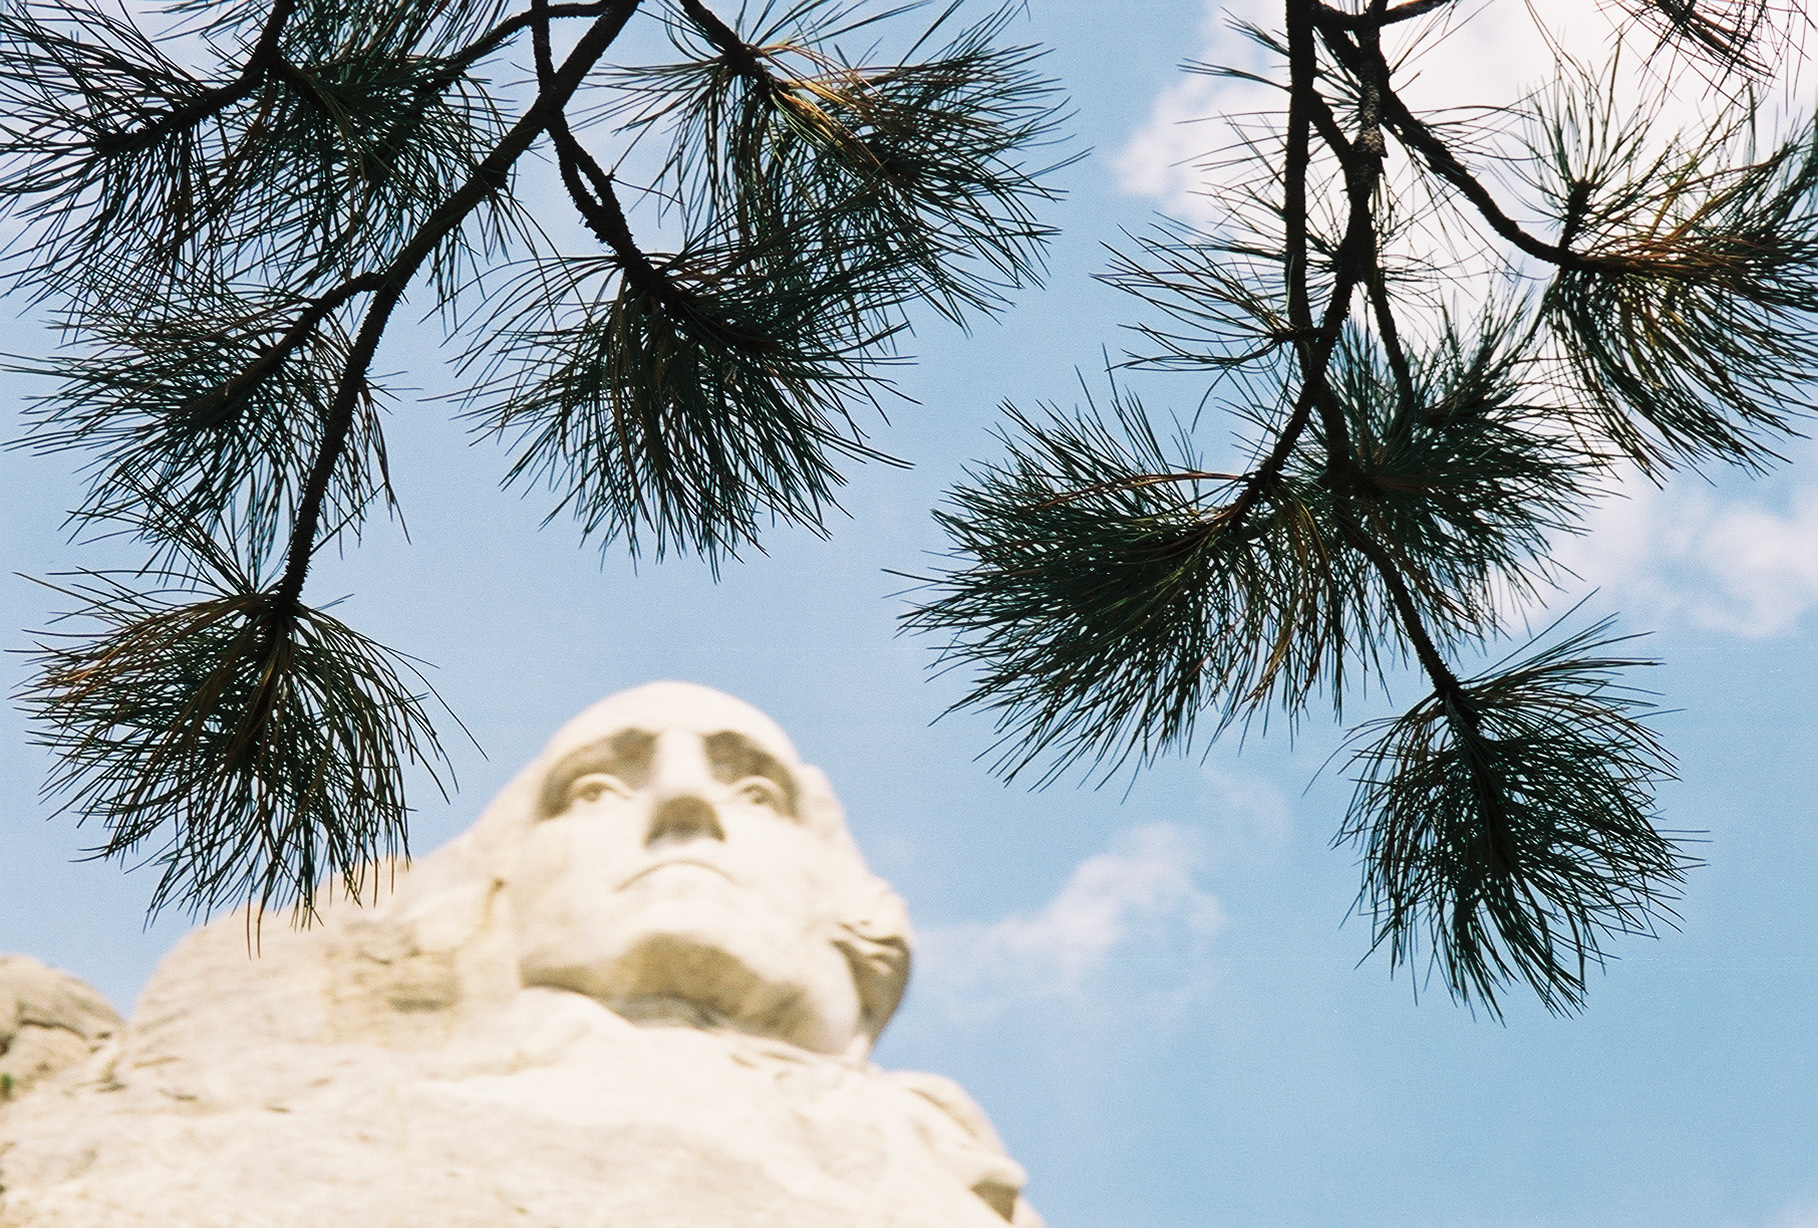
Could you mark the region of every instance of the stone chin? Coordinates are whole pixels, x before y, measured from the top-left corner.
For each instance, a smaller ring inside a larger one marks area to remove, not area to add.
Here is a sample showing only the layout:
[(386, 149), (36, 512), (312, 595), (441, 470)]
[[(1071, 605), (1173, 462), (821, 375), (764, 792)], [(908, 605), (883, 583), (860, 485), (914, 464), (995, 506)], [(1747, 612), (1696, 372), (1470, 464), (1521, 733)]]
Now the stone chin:
[(817, 1052), (840, 1054), (868, 1045), (853, 969), (831, 932), (809, 933), (713, 870), (687, 863), (675, 863), (646, 873), (625, 891), (574, 893), (566, 900), (551, 899), (548, 891), (514, 909), (519, 925), (519, 972), (522, 984), (582, 992), (630, 1018), (728, 1026), (780, 1039)]

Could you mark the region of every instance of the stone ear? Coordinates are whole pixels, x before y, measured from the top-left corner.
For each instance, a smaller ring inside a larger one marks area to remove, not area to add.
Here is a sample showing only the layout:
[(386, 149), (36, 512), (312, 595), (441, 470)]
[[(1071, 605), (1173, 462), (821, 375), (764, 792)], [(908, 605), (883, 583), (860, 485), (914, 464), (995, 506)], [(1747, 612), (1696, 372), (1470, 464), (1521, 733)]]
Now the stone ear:
[(845, 957), (852, 974), (861, 1009), (860, 1029), (874, 1040), (897, 1009), (906, 990), (912, 962), (912, 935), (905, 902), (882, 880), (865, 873), (862, 892), (856, 890), (832, 940)]
[(825, 775), (816, 767), (805, 765), (795, 769), (798, 785), (798, 815), (805, 826), (849, 854), (855, 871), (851, 886), (842, 892), (832, 942), (847, 959), (861, 1003), (861, 1031), (874, 1040), (898, 1007), (906, 989), (911, 963), (912, 934), (906, 904), (884, 881), (870, 874), (845, 822), (844, 811)]

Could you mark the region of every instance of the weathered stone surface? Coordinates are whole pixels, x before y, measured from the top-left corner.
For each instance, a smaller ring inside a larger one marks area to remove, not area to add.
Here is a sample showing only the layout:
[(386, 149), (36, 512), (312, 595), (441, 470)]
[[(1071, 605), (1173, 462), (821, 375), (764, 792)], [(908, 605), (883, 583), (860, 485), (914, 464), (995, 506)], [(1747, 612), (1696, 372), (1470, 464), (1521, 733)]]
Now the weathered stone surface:
[(83, 1062), (122, 1027), (122, 1022), (108, 1002), (79, 979), (24, 956), (0, 954), (0, 1103), (20, 1096), (36, 1083)]
[[(878, 1070), (868, 1050), (902, 996), (911, 942), (902, 902), (864, 868), (830, 788), (762, 714), (712, 690), (668, 682), (617, 695), (570, 722), (457, 842), (389, 882), (378, 906), (332, 902), (306, 932), (268, 922), (252, 959), (243, 915), (192, 933), (158, 969), (127, 1028), (69, 977), (66, 999), (33, 989), (34, 1011), (77, 1023), (31, 1024), (77, 1041), (0, 1108), (0, 1228), (303, 1227), (354, 1219), (370, 1228), (459, 1228), (518, 1224), (567, 1228), (958, 1228), (1040, 1224), (1019, 1193), (1024, 1177), (966, 1093), (940, 1076)], [(0, 1022), (11, 985), (0, 962)]]

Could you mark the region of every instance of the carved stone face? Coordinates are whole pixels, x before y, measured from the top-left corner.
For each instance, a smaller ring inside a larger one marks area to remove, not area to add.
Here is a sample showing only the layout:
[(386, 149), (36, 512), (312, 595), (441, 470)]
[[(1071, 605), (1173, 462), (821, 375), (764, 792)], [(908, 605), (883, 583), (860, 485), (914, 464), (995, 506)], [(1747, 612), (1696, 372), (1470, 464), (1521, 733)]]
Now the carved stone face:
[(867, 877), (849, 843), (807, 813), (803, 770), (788, 739), (761, 712), (708, 688), (665, 682), (625, 693), (592, 710), (565, 733), (573, 748), (559, 754), (543, 778), (538, 813), (521, 835), (509, 880), (522, 981), (586, 993), (632, 1017), (701, 1014), (822, 1052), (845, 1053), (865, 1030), (853, 966), (831, 938), (838, 919), (830, 915), (855, 876)]

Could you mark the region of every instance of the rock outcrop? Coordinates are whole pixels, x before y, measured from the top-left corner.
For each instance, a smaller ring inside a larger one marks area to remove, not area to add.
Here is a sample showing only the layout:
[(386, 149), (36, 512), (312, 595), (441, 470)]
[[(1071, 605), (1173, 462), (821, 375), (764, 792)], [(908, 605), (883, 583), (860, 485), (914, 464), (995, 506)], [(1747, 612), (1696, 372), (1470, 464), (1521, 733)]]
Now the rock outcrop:
[(65, 1070), (81, 1065), (120, 1030), (123, 1024), (111, 1005), (87, 984), (70, 975), (23, 956), (0, 954), (0, 1104), (18, 1097), (38, 1083)]
[(410, 870), (380, 871), (380, 902), (331, 901), (304, 931), (268, 919), (256, 937), (242, 914), (193, 932), (159, 967), (127, 1027), (81, 982), (19, 957), (0, 958), (0, 1068), (12, 1078), (0, 1111), (0, 1228), (315, 1228), (346, 1219), (371, 1228), (973, 1228), (1041, 1223), (1020, 1194), (1024, 1179), (979, 1108), (950, 1079), (876, 1068), (869, 1047), (902, 996), (911, 939), (900, 900), (864, 868), (829, 787), (762, 714), (706, 688), (656, 683), (601, 703), (568, 725), (462, 838)]

